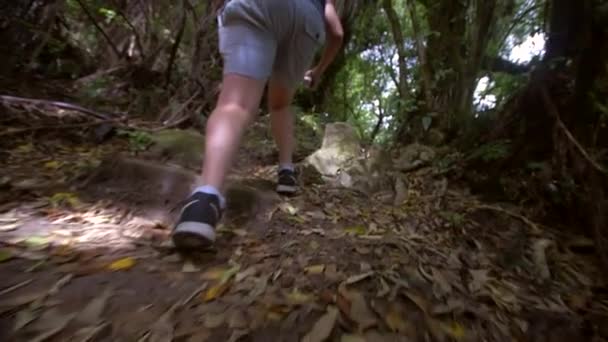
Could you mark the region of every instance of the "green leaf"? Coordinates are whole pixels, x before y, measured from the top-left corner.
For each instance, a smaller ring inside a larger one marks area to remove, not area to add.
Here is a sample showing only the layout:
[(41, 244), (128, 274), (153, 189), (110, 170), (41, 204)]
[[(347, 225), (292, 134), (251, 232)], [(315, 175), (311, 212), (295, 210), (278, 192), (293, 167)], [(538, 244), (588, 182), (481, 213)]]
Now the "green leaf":
[(0, 263), (3, 262), (7, 261), (13, 258), (13, 255), (10, 250), (2, 249), (0, 251)]

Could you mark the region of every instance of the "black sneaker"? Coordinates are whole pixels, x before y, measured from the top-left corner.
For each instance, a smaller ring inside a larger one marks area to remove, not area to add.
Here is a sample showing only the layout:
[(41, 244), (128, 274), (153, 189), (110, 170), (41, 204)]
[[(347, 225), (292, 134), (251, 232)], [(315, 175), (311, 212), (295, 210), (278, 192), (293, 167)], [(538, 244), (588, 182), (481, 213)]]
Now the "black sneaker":
[(172, 239), (175, 246), (179, 249), (196, 249), (208, 246), (215, 241), (215, 228), (222, 215), (219, 197), (215, 195), (200, 192), (196, 192), (189, 197), (186, 201), (187, 202), (182, 209), (179, 219), (172, 234)]
[(298, 190), (296, 172), (288, 169), (281, 169), (278, 174), (278, 182), (276, 191), (281, 194), (285, 194), (287, 195), (294, 194)]

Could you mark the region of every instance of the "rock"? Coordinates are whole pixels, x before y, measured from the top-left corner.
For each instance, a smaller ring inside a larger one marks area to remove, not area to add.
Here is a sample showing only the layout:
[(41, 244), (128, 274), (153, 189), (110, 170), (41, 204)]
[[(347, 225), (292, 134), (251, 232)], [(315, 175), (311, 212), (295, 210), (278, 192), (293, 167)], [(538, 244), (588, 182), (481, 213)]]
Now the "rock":
[(334, 177), (338, 175), (339, 171), (345, 168), (349, 162), (361, 156), (361, 145), (360, 140), (354, 128), (346, 123), (332, 123), (326, 125), (323, 141), (321, 148), (308, 157), (305, 162), (315, 167), (316, 170), (324, 176)]
[(428, 164), (436, 157), (436, 153), (434, 149), (428, 146), (420, 144), (415, 143), (404, 147), (399, 150), (397, 158), (393, 161), (396, 169), (402, 171), (409, 171)]
[(152, 158), (168, 159), (174, 163), (189, 169), (197, 169), (201, 167), (202, 163), (205, 140), (204, 136), (197, 132), (192, 130), (167, 129), (154, 133), (151, 137), (153, 143), (148, 152)]

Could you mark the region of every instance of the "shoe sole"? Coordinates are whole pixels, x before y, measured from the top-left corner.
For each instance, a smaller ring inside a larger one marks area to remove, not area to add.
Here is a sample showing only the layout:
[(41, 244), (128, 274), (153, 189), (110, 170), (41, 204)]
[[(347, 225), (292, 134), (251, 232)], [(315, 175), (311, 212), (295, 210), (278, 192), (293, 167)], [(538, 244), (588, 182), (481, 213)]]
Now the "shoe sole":
[(293, 194), (297, 192), (298, 188), (297, 186), (284, 185), (278, 184), (280, 185), (277, 185), (276, 191), (281, 194)]
[(198, 249), (210, 246), (215, 242), (215, 231), (211, 225), (199, 222), (183, 222), (178, 224), (172, 235), (173, 242), (176, 248), (181, 249)]

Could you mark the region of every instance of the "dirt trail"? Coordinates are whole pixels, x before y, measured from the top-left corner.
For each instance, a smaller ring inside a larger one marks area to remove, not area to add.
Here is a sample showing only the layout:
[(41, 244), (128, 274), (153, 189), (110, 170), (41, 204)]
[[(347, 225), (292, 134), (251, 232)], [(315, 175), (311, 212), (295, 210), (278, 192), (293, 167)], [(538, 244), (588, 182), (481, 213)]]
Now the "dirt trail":
[[(3, 153), (9, 162), (0, 175), (0, 334), (1, 341), (472, 341), (581, 341), (600, 340), (608, 306), (608, 298), (592, 253), (592, 242), (537, 227), (513, 214), (516, 210), (481, 205), (463, 190), (440, 188), (424, 169), (411, 174), (406, 201), (397, 206), (358, 193), (321, 184), (305, 184), (300, 195), (288, 199), (274, 194), (274, 167), (244, 151), (229, 184), (228, 213), (220, 228), (216, 249), (185, 256), (175, 252), (168, 241), (171, 224), (180, 201), (195, 180), (193, 172), (158, 161), (126, 156), (127, 144), (118, 137), (107, 144), (90, 146), (59, 140), (42, 144), (26, 139), (3, 143)], [(84, 174), (94, 177), (78, 177), (81, 170), (97, 170)], [(105, 160), (99, 167), (92, 161)]]

